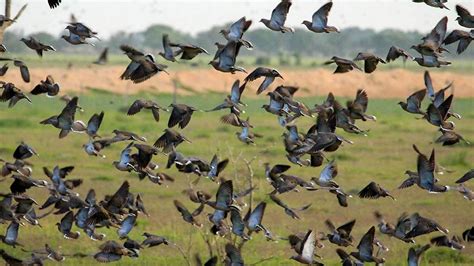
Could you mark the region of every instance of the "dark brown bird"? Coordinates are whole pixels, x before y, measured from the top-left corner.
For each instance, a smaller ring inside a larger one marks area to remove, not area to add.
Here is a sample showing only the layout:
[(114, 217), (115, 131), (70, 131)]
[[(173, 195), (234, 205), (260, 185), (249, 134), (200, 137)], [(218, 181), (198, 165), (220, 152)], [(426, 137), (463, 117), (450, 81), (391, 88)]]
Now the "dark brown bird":
[(390, 195), (388, 191), (383, 188), (378, 184), (372, 181), (364, 188), (358, 193), (359, 197), (362, 198), (377, 199), (381, 197), (389, 197), (395, 200), (395, 198), (391, 195)]
[(445, 9), (449, 10), (450, 9), (443, 4), (447, 2), (447, 0), (412, 0), (413, 2), (420, 3), (424, 3), (429, 6), (438, 8)]
[(13, 156), (15, 159), (22, 160), (28, 159), (34, 155), (39, 156), (35, 149), (34, 149), (30, 146), (27, 144), (23, 142), (21, 142), (21, 143), (15, 150), (13, 154)]
[(286, 204), (279, 198), (276, 195), (276, 191), (271, 193), (270, 192), (270, 197), (273, 202), (284, 209), (286, 214), (292, 218), (295, 219), (300, 219), (300, 218), (296, 212), (299, 211), (303, 211), (308, 209), (311, 205), (312, 204), (308, 204), (303, 206), (299, 208), (292, 208), (290, 207)]
[(173, 201), (176, 208), (180, 213), (184, 221), (185, 221), (197, 227), (201, 227), (203, 225), (198, 222), (195, 219), (196, 214), (192, 214), (180, 201), (176, 200)]
[(233, 74), (240, 71), (241, 72), (247, 73), (243, 67), (236, 66), (236, 59), (239, 53), (242, 43), (234, 41), (229, 41), (226, 45), (222, 45), (217, 42), (218, 50), (217, 50), (213, 60), (209, 62), (215, 69), (224, 73), (229, 72)]
[(420, 265), (421, 257), (423, 254), (423, 253), (427, 251), (431, 246), (430, 244), (427, 244), (418, 248), (412, 247), (411, 246), (408, 252), (408, 256), (407, 261), (409, 266), (416, 266)]
[(21, 41), (29, 48), (36, 51), (37, 55), (41, 57), (43, 56), (43, 52), (48, 51), (56, 51), (56, 49), (50, 45), (46, 45), (42, 43), (34, 38), (30, 36), (30, 38), (29, 39), (21, 38), (20, 42)]
[(387, 63), (381, 58), (371, 53), (361, 52), (354, 58), (354, 61), (359, 61), (363, 60), (364, 62), (364, 69), (365, 73), (370, 73), (374, 72), (379, 62), (385, 64)]
[(443, 146), (450, 146), (460, 142), (461, 140), (465, 142), (465, 143), (469, 145), (471, 143), (465, 139), (464, 138), (464, 137), (452, 130), (445, 130), (441, 128), (438, 130), (443, 133), (442, 134), (439, 138), (435, 140), (435, 143), (442, 143)]
[(232, 24), (229, 28), (230, 29), (223, 29), (219, 32), (224, 36), (224, 38), (229, 41), (239, 42), (248, 49), (252, 49), (253, 47), (252, 43), (242, 38), (244, 33), (248, 30), (252, 23), (252, 21), (251, 20), (247, 20), (246, 17), (242, 17), (242, 18)]
[(167, 65), (157, 64), (153, 55), (151, 54), (144, 54), (143, 52), (139, 51), (132, 47), (127, 45), (121, 45), (120, 48), (129, 58), (131, 61), (124, 72), (120, 78), (124, 80), (131, 80), (135, 83), (139, 83), (149, 79), (156, 74), (163, 71), (163, 72), (167, 73), (166, 71)]
[(473, 31), (469, 32), (460, 30), (454, 30), (444, 39), (443, 44), (444, 44), (448, 45), (459, 41), (457, 48), (457, 53), (460, 54), (465, 51), (468, 47), (472, 40), (474, 40), (474, 33)]
[(410, 228), (411, 230), (406, 234), (406, 238), (413, 238), (422, 235), (437, 231), (448, 235), (449, 231), (441, 226), (435, 221), (431, 219), (424, 217), (423, 217), (417, 213), (413, 213), (409, 218), (410, 224)]
[(188, 139), (182, 134), (172, 129), (165, 129), (163, 135), (158, 138), (154, 144), (154, 146), (158, 148), (162, 148), (164, 153), (168, 153), (170, 152), (180, 144), (185, 141), (190, 143), (192, 142)]
[(386, 262), (385, 261), (385, 259), (376, 257), (373, 254), (373, 249), (375, 232), (375, 228), (373, 225), (368, 231), (361, 239), (358, 246), (357, 245), (358, 252), (351, 252), (351, 255), (357, 259), (362, 262), (374, 262), (378, 264)]
[(53, 9), (59, 6), (62, 0), (48, 0), (49, 7), (52, 9)]
[(330, 60), (324, 63), (326, 65), (328, 65), (334, 63), (338, 66), (334, 72), (335, 73), (344, 73), (354, 70), (352, 69), (357, 69), (361, 71), (363, 71), (362, 70), (357, 64), (350, 60), (342, 58), (335, 56), (333, 56)]
[(354, 240), (352, 236), (351, 237), (351, 232), (355, 224), (356, 220), (352, 220), (336, 228), (336, 227), (332, 222), (332, 221), (328, 219), (325, 223), (327, 227), (330, 231), (326, 236), (329, 241), (334, 244), (345, 247), (352, 245), (352, 244)]
[(146, 238), (142, 243), (141, 245), (149, 247), (158, 246), (162, 244), (169, 245), (170, 243), (165, 237), (161, 236), (154, 235), (146, 232), (142, 234), (146, 237)]
[(19, 67), (21, 76), (24, 82), (29, 83), (30, 81), (30, 75), (29, 70), (25, 63), (23, 61), (16, 59), (4, 58), (0, 58), (0, 61), (13, 61), (13, 64), (18, 67)]
[(59, 138), (63, 138), (67, 136), (73, 129), (75, 122), (75, 114), (78, 107), (78, 97), (74, 97), (71, 101), (68, 102), (59, 115), (52, 116), (40, 122), (40, 124), (47, 125), (49, 124), (61, 130), (59, 134)]
[(463, 236), (463, 240), (469, 242), (473, 242), (474, 240), (474, 227), (471, 228), (466, 230), (465, 230), (462, 235)]
[(57, 95), (59, 93), (60, 87), (58, 83), (56, 83), (51, 75), (48, 75), (44, 81), (43, 80), (37, 85), (34, 88), (31, 92), (31, 94), (36, 95), (37, 95), (45, 93), (47, 97), (53, 97)]
[(173, 43), (169, 45), (172, 47), (178, 47), (179, 49), (175, 52), (175, 56), (177, 56), (181, 55), (180, 59), (185, 60), (191, 60), (201, 53), (210, 54), (203, 48), (195, 45), (189, 44), (175, 44)]
[(8, 107), (10, 108), (16, 105), (16, 103), (22, 99), (26, 99), (29, 103), (32, 103), (28, 96), (27, 96), (18, 88), (12, 83), (8, 83), (0, 82), (0, 88), (3, 89), (2, 93), (0, 96), (0, 101), (5, 102), (5, 101), (9, 101), (9, 103)]
[(450, 95), (447, 99), (443, 101), (444, 102), (437, 107), (436, 107), (434, 103), (431, 103), (428, 107), (424, 117), (429, 123), (433, 125), (441, 128), (445, 130), (453, 130), (455, 127), (455, 123), (451, 121), (447, 121), (447, 120), (450, 116), (450, 110), (453, 98), (453, 95)]
[(461, 250), (465, 248), (465, 246), (461, 244), (461, 239), (456, 236), (453, 236), (450, 240), (447, 236), (443, 235), (444, 236), (435, 237), (431, 239), (430, 238), (430, 243), (436, 246), (441, 246), (448, 247), (454, 250)]
[(172, 104), (169, 106), (173, 108), (168, 122), (168, 128), (171, 128), (178, 124), (181, 129), (184, 129), (188, 124), (189, 123), (194, 112), (198, 110), (198, 109), (191, 106), (189, 106), (185, 104)]
[(376, 117), (372, 115), (367, 115), (366, 113), (368, 105), (368, 96), (366, 91), (361, 89), (357, 89), (356, 96), (355, 100), (351, 101), (347, 101), (346, 105), (349, 112), (349, 116), (353, 119), (360, 119), (364, 121), (369, 120), (376, 121)]
[(108, 48), (104, 48), (104, 49), (99, 56), (97, 60), (92, 63), (99, 65), (103, 65), (107, 63), (108, 61)]
[(389, 51), (386, 57), (386, 62), (389, 62), (394, 61), (400, 57), (402, 57), (404, 64), (408, 58), (413, 59), (415, 58), (412, 56), (405, 50), (396, 46), (391, 46), (393, 47), (390, 47)]
[(107, 263), (116, 261), (120, 260), (123, 256), (128, 256), (133, 255), (132, 251), (126, 248), (122, 245), (112, 240), (109, 240), (103, 244), (99, 247), (100, 251), (93, 256), (96, 261), (103, 263)]
[(276, 77), (283, 78), (279, 72), (275, 69), (272, 69), (264, 67), (258, 67), (247, 76), (244, 80), (246, 82), (253, 81), (261, 77), (265, 77), (264, 81), (262, 82), (257, 91), (257, 94), (259, 94), (266, 90)]
[(146, 138), (138, 135), (132, 132), (124, 131), (115, 129), (113, 132), (115, 134), (114, 139), (118, 140), (119, 141), (131, 140), (145, 142), (148, 140)]
[(142, 109), (146, 109), (151, 110), (151, 111), (156, 122), (159, 122), (160, 116), (159, 111), (161, 110), (168, 111), (168, 109), (162, 107), (155, 102), (151, 100), (147, 100), (139, 99), (134, 101), (128, 110), (127, 115), (134, 115), (141, 111)]

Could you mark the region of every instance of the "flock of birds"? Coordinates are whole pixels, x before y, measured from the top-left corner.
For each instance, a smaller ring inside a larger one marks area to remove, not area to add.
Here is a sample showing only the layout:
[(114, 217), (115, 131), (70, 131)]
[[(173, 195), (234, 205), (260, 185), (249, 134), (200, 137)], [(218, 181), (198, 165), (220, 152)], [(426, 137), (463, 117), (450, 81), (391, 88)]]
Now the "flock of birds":
[[(176, 167), (178, 171), (198, 176), (191, 187), (183, 192), (198, 206), (194, 211), (178, 200), (174, 200), (174, 204), (184, 221), (199, 228), (204, 226), (197, 218), (206, 207), (214, 211), (208, 217), (210, 231), (216, 235), (228, 238), (233, 235), (241, 239), (240, 246), (230, 242), (224, 246), (226, 265), (244, 265), (241, 249), (244, 243), (260, 232), (269, 240), (286, 239), (296, 254), (290, 258), (304, 264), (323, 265), (315, 260), (316, 250), (324, 247), (323, 240), (338, 246), (336, 251), (343, 265), (361, 265), (367, 262), (382, 264), (386, 261), (382, 256), (388, 249), (375, 235), (376, 227), (372, 226), (361, 238), (355, 251), (348, 253), (345, 249), (357, 243), (351, 233), (356, 221), (352, 220), (338, 227), (330, 220), (326, 221), (329, 233), (320, 233), (310, 230), (283, 238), (276, 235), (262, 223), (267, 204), (264, 200), (253, 208), (251, 200), (248, 204), (244, 199), (253, 193), (254, 185), (242, 191), (235, 191), (232, 181), (220, 176), (230, 161), (214, 155), (210, 163), (204, 159), (185, 155), (177, 151), (179, 144), (192, 141), (175, 129), (187, 127), (198, 108), (176, 102), (165, 108), (148, 99), (136, 99), (128, 110), (127, 115), (134, 115), (144, 110), (150, 110), (157, 123), (160, 119), (160, 112), (171, 112), (166, 129), (153, 145), (146, 144), (147, 139), (132, 132), (114, 129), (112, 137), (103, 138), (98, 134), (105, 112), (94, 114), (87, 123), (75, 119), (76, 110), (83, 111), (78, 98), (64, 95), (65, 107), (61, 112), (40, 122), (60, 130), (58, 138), (65, 138), (70, 132), (86, 134), (90, 140), (82, 147), (88, 155), (106, 158), (100, 151), (112, 145), (127, 142), (118, 159), (112, 165), (119, 171), (136, 173), (140, 180), (147, 179), (156, 185), (175, 180), (165, 172), (157, 172), (158, 165), (152, 161), (154, 156), (164, 155), (168, 157), (166, 168)], [(138, 257), (141, 249), (162, 245), (176, 245), (164, 237), (145, 232), (141, 243), (128, 237), (139, 216), (149, 216), (142, 195), (132, 191), (126, 180), (113, 195), (105, 195), (100, 199), (92, 188), (83, 199), (74, 189), (83, 184), (83, 180), (68, 178), (75, 166), (42, 168), (49, 181), (33, 178), (32, 164), (26, 160), (39, 154), (34, 148), (23, 142), (13, 152), (13, 161), (2, 160), (1, 177), (11, 177), (10, 193), (1, 193), (3, 199), (0, 203), (0, 223), (8, 224), (5, 235), (0, 236), (3, 243), (30, 253), (31, 258), (17, 259), (1, 248), (0, 253), (8, 265), (42, 265), (44, 260), (62, 261), (68, 256), (91, 256), (87, 254), (62, 254), (46, 243), (42, 250), (29, 250), (17, 241), (20, 227), (25, 225), (40, 226), (39, 220), (51, 214), (63, 217), (56, 223), (59, 233), (68, 239), (78, 239), (81, 233), (73, 229), (74, 225), (94, 241), (103, 241), (107, 237), (99, 230), (104, 227), (117, 228), (117, 236), (123, 243), (112, 240), (105, 241), (93, 257), (100, 262), (119, 261), (123, 256)], [(334, 152), (345, 143), (354, 143), (335, 132), (338, 127), (348, 133), (368, 135), (368, 131), (354, 124), (357, 120), (376, 121), (376, 117), (367, 113), (368, 96), (365, 90), (358, 90), (354, 100), (347, 101), (344, 107), (331, 92), (325, 101), (311, 108), (294, 98), (297, 87), (281, 85), (267, 93), (270, 103), (262, 106), (265, 111), (276, 116), (279, 124), (284, 128), (284, 146), (288, 161), (298, 166), (315, 167), (325, 165), (319, 176), (306, 180), (288, 172), (291, 166), (283, 164), (271, 165), (265, 163), (265, 175), (271, 187), (270, 200), (283, 209), (291, 219), (300, 219), (299, 214), (311, 206), (290, 207), (277, 196), (299, 190), (326, 191), (335, 195), (340, 206), (347, 207), (350, 196), (334, 179), (338, 173), (337, 161), (327, 159), (326, 153)], [(378, 63), (387, 63), (401, 57), (405, 60), (409, 58), (426, 67), (438, 67), (451, 64), (442, 60), (442, 53), (447, 51), (442, 45), (459, 41), (458, 53), (463, 52), (474, 37), (474, 32), (455, 30), (446, 37), (447, 17), (443, 17), (420, 44), (412, 46), (422, 57), (416, 58), (397, 46), (390, 47), (386, 60), (367, 52), (359, 53), (353, 61), (335, 56), (325, 64), (337, 64), (336, 73), (344, 73), (355, 69), (362, 70), (354, 61), (364, 61), (364, 70), (367, 74), (375, 71)], [(434, 220), (415, 213), (401, 215), (395, 223), (388, 222), (380, 212), (375, 212), (379, 232), (407, 243), (414, 243), (416, 237), (434, 232), (443, 234), (431, 239), (431, 243), (420, 247), (411, 246), (408, 251), (408, 265), (418, 265), (421, 256), (431, 245), (444, 246), (459, 250), (464, 248), (462, 241), (474, 241), (474, 227), (463, 232), (462, 237), (448, 237), (449, 231)], [(440, 130), (442, 134), (435, 142), (445, 145), (453, 145), (466, 139), (454, 131), (455, 123), (450, 118), (462, 118), (451, 109), (454, 94), (446, 95), (452, 84), (437, 91), (432, 84), (430, 75), (427, 70), (424, 75), (426, 88), (416, 92), (399, 104), (406, 112), (415, 114)], [(260, 135), (252, 132), (254, 127), (248, 119), (241, 118), (246, 105), (241, 98), (247, 84), (263, 77), (256, 94), (266, 91), (276, 78), (284, 79), (277, 69), (258, 67), (242, 81), (236, 80), (224, 102), (206, 112), (225, 110), (229, 112), (221, 117), (221, 122), (242, 129), (235, 135), (245, 144), (255, 144)], [(474, 178), (474, 169), (463, 175), (453, 187), (439, 184), (435, 175), (446, 170), (436, 163), (434, 148), (429, 157), (413, 145), (417, 158), (416, 171), (406, 170), (407, 179), (398, 187), (402, 189), (415, 185), (431, 194), (457, 189), (467, 200), (474, 201), (474, 194), (463, 183)], [(210, 63), (217, 71), (234, 73), (245, 69), (235, 65), (241, 45), (252, 50), (253, 44), (242, 37), (253, 22), (243, 17), (221, 32), (228, 43), (222, 44), (216, 43), (218, 49)], [(146, 80), (160, 72), (166, 72), (166, 65), (156, 63), (154, 56), (122, 44), (120, 48), (131, 61), (120, 78), (138, 83)], [(161, 55), (167, 61), (188, 60), (208, 51), (196, 45), (173, 43), (165, 33)], [(261, 19), (262, 23), (271, 30), (284, 33), (295, 31), (284, 24), (292, 3), (288, 0), (282, 0), (273, 11), (270, 19)], [(328, 2), (315, 12), (311, 21), (302, 22), (308, 29), (316, 33), (340, 32), (335, 26), (328, 26), (328, 15), (334, 3)], [(89, 39), (97, 38), (97, 32), (75, 20), (66, 27), (70, 34), (61, 37), (72, 45), (90, 44)], [(31, 103), (31, 99), (14, 84), (2, 81), (0, 101), (9, 101), (10, 108), (23, 98)], [(32, 95), (46, 94), (49, 98), (57, 96), (61, 86), (49, 75), (31, 90)], [(358, 193), (359, 198), (375, 199), (385, 197), (395, 199), (389, 191), (376, 182), (371, 182)], [(193, 189), (203, 176), (219, 185), (215, 198), (207, 192)], [(20, 41), (40, 55), (54, 48), (31, 37)], [(458, 21), (462, 27), (474, 28), (474, 17), (464, 8), (457, 5)], [(300, 134), (294, 120), (301, 117), (317, 117), (316, 122), (305, 134)], [(34, 187), (48, 191), (49, 195), (45, 202), (40, 204), (26, 193)], [(18, 67), (25, 82), (30, 82), (29, 70), (24, 62), (18, 59), (0, 58), (3, 61), (11, 61)], [(423, 0), (430, 6), (445, 8), (445, 0)], [(221, 262), (214, 256), (204, 263), (197, 257), (197, 265), (215, 265)], [(421, 110), (421, 104), (427, 93), (430, 102), (427, 110)], [(107, 60), (107, 49), (95, 63), (104, 65)], [(0, 69), (0, 76), (4, 76), (9, 68), (7, 64)], [(61, 1), (48, 0), (50, 7), (56, 7)], [(40, 215), (36, 214), (37, 210), (48, 210)], [(248, 211), (243, 217), (242, 212), (248, 205)]]

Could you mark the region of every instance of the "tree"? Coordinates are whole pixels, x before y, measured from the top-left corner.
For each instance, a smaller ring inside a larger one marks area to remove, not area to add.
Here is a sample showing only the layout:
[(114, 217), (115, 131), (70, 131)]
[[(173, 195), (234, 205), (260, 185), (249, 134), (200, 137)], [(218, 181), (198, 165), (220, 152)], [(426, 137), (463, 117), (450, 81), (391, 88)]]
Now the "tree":
[(26, 4), (21, 8), (13, 19), (11, 17), (11, 0), (5, 0), (5, 16), (6, 20), (0, 27), (0, 44), (4, 42), (3, 41), (4, 34), (7, 28), (13, 24), (21, 15), (26, 8), (27, 6), (27, 4)]

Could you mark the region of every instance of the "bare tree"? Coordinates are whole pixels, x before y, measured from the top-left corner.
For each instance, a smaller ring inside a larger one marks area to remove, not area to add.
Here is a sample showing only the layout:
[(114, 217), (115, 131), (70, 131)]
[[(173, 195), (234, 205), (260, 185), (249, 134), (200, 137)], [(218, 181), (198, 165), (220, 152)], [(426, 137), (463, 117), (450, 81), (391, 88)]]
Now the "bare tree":
[(12, 0), (5, 0), (5, 15), (4, 15), (6, 19), (2, 25), (0, 27), (0, 44), (4, 43), (3, 42), (4, 32), (5, 34), (6, 29), (12, 25), (21, 15), (26, 8), (27, 6), (27, 4), (24, 5), (18, 12), (15, 17), (11, 18), (11, 8)]

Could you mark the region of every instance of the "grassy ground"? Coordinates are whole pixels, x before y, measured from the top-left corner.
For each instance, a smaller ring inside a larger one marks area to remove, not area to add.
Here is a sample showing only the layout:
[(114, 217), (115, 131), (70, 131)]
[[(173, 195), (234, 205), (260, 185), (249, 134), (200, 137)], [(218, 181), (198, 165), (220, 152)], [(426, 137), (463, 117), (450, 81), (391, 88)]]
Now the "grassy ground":
[[(436, 129), (425, 122), (403, 112), (396, 103), (401, 99), (370, 101), (368, 112), (377, 116), (378, 122), (359, 123), (360, 127), (370, 129), (368, 137), (340, 133), (353, 141), (355, 145), (345, 145), (335, 152), (327, 154), (329, 158), (336, 158), (339, 166), (337, 181), (348, 193), (355, 194), (372, 179), (391, 191), (398, 201), (388, 199), (372, 200), (350, 199), (348, 208), (339, 207), (334, 195), (321, 191), (284, 194), (280, 197), (292, 207), (312, 203), (311, 208), (301, 214), (303, 220), (295, 221), (290, 218), (265, 195), (272, 190), (264, 178), (263, 163), (287, 163), (281, 138), (282, 129), (278, 125), (275, 117), (263, 111), (260, 106), (267, 101), (262, 97), (258, 99), (244, 100), (249, 105), (246, 109), (257, 132), (265, 136), (254, 146), (246, 146), (235, 138), (236, 128), (219, 124), (218, 119), (223, 113), (196, 113), (183, 133), (192, 140), (192, 144), (183, 144), (178, 148), (183, 154), (197, 156), (209, 160), (217, 152), (221, 158), (227, 157), (232, 161), (223, 173), (224, 177), (233, 179), (236, 191), (246, 187), (247, 169), (241, 160), (256, 157), (252, 164), (255, 174), (255, 201), (267, 200), (268, 206), (263, 222), (274, 234), (282, 236), (311, 229), (325, 231), (324, 220), (330, 218), (338, 225), (353, 218), (357, 219), (353, 234), (357, 240), (376, 222), (371, 212), (379, 210), (393, 223), (402, 212), (419, 212), (423, 215), (437, 220), (453, 234), (460, 235), (465, 229), (474, 225), (473, 204), (454, 191), (441, 194), (430, 194), (417, 188), (402, 190), (395, 189), (404, 178), (403, 173), (406, 169), (416, 170), (416, 155), (410, 146), (415, 142), (425, 154), (435, 147), (439, 164), (456, 172), (439, 176), (441, 184), (451, 184), (474, 165), (474, 149), (463, 144), (452, 147), (444, 147), (432, 143), (438, 136)], [(165, 186), (159, 186), (114, 169), (111, 162), (117, 159), (125, 143), (120, 143), (105, 150), (106, 159), (90, 157), (80, 147), (88, 141), (86, 135), (74, 134), (58, 141), (58, 129), (40, 125), (39, 121), (60, 112), (64, 104), (58, 100), (44, 97), (33, 97), (33, 106), (21, 101), (14, 109), (7, 109), (5, 104), (0, 105), (0, 158), (10, 160), (14, 148), (22, 140), (36, 148), (41, 155), (30, 160), (34, 165), (34, 178), (45, 178), (40, 167), (75, 165), (71, 178), (84, 178), (84, 183), (77, 190), (83, 197), (92, 186), (100, 198), (115, 191), (125, 179), (130, 181), (132, 193), (141, 193), (151, 217), (139, 216), (137, 225), (130, 234), (131, 238), (142, 241), (141, 234), (145, 231), (165, 236), (182, 247), (189, 257), (198, 252), (204, 259), (209, 257), (204, 239), (207, 234), (208, 223), (205, 214), (198, 218), (207, 225), (201, 231), (184, 222), (171, 202), (177, 198), (191, 209), (195, 207), (180, 193), (194, 177), (178, 173), (175, 169), (163, 170), (176, 178), (176, 182)], [(80, 96), (79, 104), (85, 109), (85, 113), (78, 113), (75, 118), (87, 121), (93, 113), (105, 111), (105, 120), (99, 133), (106, 138), (115, 129), (130, 130), (146, 136), (151, 144), (165, 130), (168, 114), (164, 114), (160, 123), (154, 122), (149, 111), (128, 118), (124, 111), (138, 96), (153, 99), (165, 106), (172, 101), (171, 95), (150, 95), (123, 96), (99, 92), (91, 92)], [(47, 243), (65, 253), (81, 252), (93, 254), (100, 244), (83, 235), (76, 241), (64, 239), (54, 224), (62, 217), (50, 216), (40, 221), (44, 228), (28, 226), (21, 227), (18, 241), (30, 249), (35, 249)], [(286, 241), (267, 242), (260, 233), (244, 246), (243, 255), (246, 263), (250, 264), (269, 257), (274, 257), (262, 265), (294, 265), (288, 258), (293, 254)], [(142, 265), (183, 265), (184, 261), (174, 247), (161, 246), (144, 250), (136, 261), (125, 257), (117, 265), (136, 263)], [(441, 265), (474, 265), (474, 245), (468, 244), (463, 252), (452, 251), (446, 248), (431, 248), (423, 258), (423, 262)], [(463, 120), (456, 121), (457, 131), (474, 142), (474, 99), (455, 100), (455, 110), (463, 115)], [(377, 233), (377, 237), (391, 249), (384, 256), (388, 265), (405, 265), (409, 245)], [(207, 94), (198, 96), (180, 97), (177, 101), (207, 110), (218, 104), (225, 95)], [(325, 249), (318, 251), (326, 265), (339, 264), (334, 245), (327, 243)], [(293, 166), (288, 172), (306, 179), (319, 175), (321, 169)], [(95, 262), (91, 258), (79, 259), (69, 258), (63, 263), (69, 265), (90, 265)], [(29, 193), (41, 204), (47, 198), (47, 191), (33, 188)], [(206, 179), (200, 181), (198, 188), (215, 193), (217, 186)], [(314, 119), (302, 118), (297, 122), (301, 132), (305, 132)], [(29, 254), (5, 245), (0, 246), (18, 257), (28, 258)], [(117, 240), (117, 235), (113, 230), (99, 229), (110, 239)], [(7, 192), (11, 180), (0, 182), (0, 191)], [(436, 234), (416, 238), (418, 244), (423, 244)], [(323, 100), (319, 98), (301, 99), (310, 105)], [(207, 236), (221, 247), (228, 241)], [(165, 164), (166, 158), (161, 155), (153, 159), (161, 165)], [(6, 225), (0, 225), (0, 232), (4, 232)], [(473, 183), (467, 183), (469, 187), (474, 188)], [(208, 208), (203, 213), (213, 211)]]

